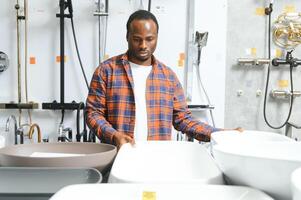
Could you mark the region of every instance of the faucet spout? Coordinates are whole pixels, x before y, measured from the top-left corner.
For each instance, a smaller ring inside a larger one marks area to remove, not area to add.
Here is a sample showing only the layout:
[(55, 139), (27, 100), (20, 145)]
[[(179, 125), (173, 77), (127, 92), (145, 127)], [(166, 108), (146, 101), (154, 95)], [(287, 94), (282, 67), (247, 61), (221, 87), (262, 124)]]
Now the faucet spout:
[(33, 139), (32, 138), (34, 131), (35, 127), (37, 129), (38, 141), (38, 143), (41, 143), (42, 139), (41, 141), (41, 132), (40, 127), (36, 124), (32, 124), (30, 127), (29, 132), (29, 136), (28, 134), (29, 139)]
[(15, 143), (16, 144), (18, 143), (17, 138), (18, 133), (17, 128), (18, 130), (17, 125), (17, 121), (15, 116), (14, 115), (10, 115), (12, 116), (9, 116), (6, 122), (6, 130), (8, 133), (9, 129), (11, 120), (15, 121), (14, 122), (14, 129)]

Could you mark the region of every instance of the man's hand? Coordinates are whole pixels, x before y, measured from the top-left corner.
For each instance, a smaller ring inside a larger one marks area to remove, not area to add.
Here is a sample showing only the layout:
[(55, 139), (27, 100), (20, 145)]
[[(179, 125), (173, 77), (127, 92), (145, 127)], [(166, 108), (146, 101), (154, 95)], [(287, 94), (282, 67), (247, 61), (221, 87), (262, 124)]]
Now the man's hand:
[(127, 143), (131, 143), (133, 146), (135, 143), (135, 142), (133, 138), (125, 134), (119, 133), (120, 132), (116, 133), (113, 136), (113, 141), (115, 144), (117, 148), (117, 150), (119, 150), (123, 144)]
[(234, 130), (241, 132), (245, 131), (244, 130), (243, 128), (239, 127), (235, 128)]

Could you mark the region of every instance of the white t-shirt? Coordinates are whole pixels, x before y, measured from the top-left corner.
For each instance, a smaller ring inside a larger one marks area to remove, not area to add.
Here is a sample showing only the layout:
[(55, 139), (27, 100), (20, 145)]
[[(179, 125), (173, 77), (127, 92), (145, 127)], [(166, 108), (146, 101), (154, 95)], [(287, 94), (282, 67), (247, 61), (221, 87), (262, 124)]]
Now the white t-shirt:
[(134, 89), (133, 87), (135, 102), (135, 118), (134, 137), (135, 141), (147, 141), (148, 130), (147, 121), (146, 97), (146, 80), (152, 69), (152, 66), (143, 66), (130, 62), (130, 65), (132, 73), (134, 84)]

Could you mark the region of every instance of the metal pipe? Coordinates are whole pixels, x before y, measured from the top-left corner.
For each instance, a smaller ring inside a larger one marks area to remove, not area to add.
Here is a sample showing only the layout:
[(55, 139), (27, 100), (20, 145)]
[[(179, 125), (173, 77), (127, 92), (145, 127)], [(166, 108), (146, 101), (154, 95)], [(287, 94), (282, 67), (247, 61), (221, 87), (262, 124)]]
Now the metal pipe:
[(64, 44), (64, 18), (65, 2), (64, 0), (60, 0), (59, 4), (60, 8), (60, 76), (60, 84), (61, 88), (60, 95), (60, 103), (64, 103), (64, 68), (65, 68), (64, 63), (64, 49), (65, 51)]
[[(15, 5), (16, 13), (17, 31), (17, 66), (18, 82), (18, 102), (20, 105), (22, 97), (21, 94), (21, 63), (20, 46), (20, 24), (19, 20), (23, 18), (19, 16), (19, 8), (20, 10), (19, 0), (17, 0), (17, 4)], [(21, 125), (22, 111), (23, 110), (19, 109), (19, 125)]]
[(270, 64), (270, 60), (265, 58), (238, 58), (237, 61), (239, 65), (261, 65)]

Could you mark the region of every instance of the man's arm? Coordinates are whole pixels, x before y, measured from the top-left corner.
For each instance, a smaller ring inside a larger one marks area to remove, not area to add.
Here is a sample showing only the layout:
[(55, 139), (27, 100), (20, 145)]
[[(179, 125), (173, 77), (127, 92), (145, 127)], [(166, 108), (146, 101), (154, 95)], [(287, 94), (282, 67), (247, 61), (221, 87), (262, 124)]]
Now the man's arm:
[(100, 66), (95, 71), (93, 75), (89, 90), (89, 93), (86, 101), (87, 123), (90, 129), (94, 130), (99, 139), (108, 143), (116, 145), (118, 149), (125, 143), (134, 143), (134, 140), (130, 136), (121, 133), (114, 129), (111, 124), (107, 121), (106, 116), (107, 115), (106, 96), (108, 77), (107, 73), (105, 73), (104, 67)]
[(113, 135), (117, 132), (112, 126), (106, 119), (107, 110), (106, 109), (106, 96), (107, 84), (108, 78), (104, 72), (104, 68), (105, 67), (101, 66), (96, 69), (94, 73), (90, 84), (89, 93), (86, 102), (87, 124), (90, 129), (94, 130), (99, 139), (103, 140), (107, 143), (113, 143)]
[(174, 85), (175, 91), (174, 97), (173, 118), (173, 124), (176, 130), (183, 132), (192, 137), (200, 141), (209, 141), (211, 133), (213, 132), (222, 130), (223, 129), (215, 128), (207, 124), (193, 118), (190, 111), (188, 110), (184, 94), (183, 89), (175, 74), (175, 81)]

